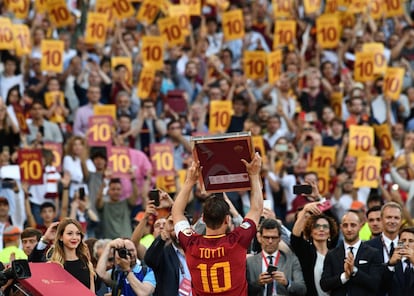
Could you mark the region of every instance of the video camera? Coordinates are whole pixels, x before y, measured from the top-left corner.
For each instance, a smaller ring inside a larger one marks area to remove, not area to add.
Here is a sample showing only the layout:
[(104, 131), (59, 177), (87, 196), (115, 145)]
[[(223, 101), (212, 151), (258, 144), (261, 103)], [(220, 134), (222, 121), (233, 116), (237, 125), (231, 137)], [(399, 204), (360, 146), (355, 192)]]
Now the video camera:
[(29, 278), (31, 277), (31, 273), (29, 265), (27, 260), (14, 260), (11, 267), (6, 269), (4, 269), (4, 265), (0, 262), (0, 287), (5, 285), (10, 279), (24, 279)]

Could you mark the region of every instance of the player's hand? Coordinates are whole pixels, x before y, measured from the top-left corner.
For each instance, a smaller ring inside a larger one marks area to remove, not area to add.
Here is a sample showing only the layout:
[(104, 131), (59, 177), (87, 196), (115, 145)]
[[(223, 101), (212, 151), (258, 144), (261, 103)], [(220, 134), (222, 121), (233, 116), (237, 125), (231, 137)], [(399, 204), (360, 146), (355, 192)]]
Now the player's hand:
[(186, 183), (190, 183), (192, 185), (196, 184), (197, 180), (198, 181), (201, 171), (200, 163), (198, 162), (193, 161), (187, 172)]
[(249, 163), (245, 160), (243, 159), (241, 160), (244, 164), (249, 175), (259, 175), (261, 171), (262, 163), (262, 159), (258, 152), (256, 152), (251, 162)]

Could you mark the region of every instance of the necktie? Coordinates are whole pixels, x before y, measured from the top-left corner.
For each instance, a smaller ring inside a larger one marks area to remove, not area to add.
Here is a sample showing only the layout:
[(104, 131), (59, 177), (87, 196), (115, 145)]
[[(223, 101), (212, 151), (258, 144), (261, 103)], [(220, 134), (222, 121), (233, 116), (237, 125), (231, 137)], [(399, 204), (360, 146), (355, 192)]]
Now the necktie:
[(404, 270), (404, 285), (405, 289), (407, 289), (409, 284), (410, 278), (410, 272), (411, 266), (410, 261), (409, 259), (405, 259), (404, 261), (406, 264), (406, 266)]
[(390, 254), (389, 252), (390, 256), (389, 254), (389, 260), (391, 258), (394, 252), (394, 245), (393, 240), (390, 245)]
[[(273, 291), (273, 280), (271, 283), (267, 284), (266, 291), (266, 296), (271, 296)], [(273, 256), (267, 256), (269, 265), (273, 265)]]
[(349, 249), (349, 250), (352, 255), (354, 255), (353, 250), (355, 248), (351, 246), (347, 248)]

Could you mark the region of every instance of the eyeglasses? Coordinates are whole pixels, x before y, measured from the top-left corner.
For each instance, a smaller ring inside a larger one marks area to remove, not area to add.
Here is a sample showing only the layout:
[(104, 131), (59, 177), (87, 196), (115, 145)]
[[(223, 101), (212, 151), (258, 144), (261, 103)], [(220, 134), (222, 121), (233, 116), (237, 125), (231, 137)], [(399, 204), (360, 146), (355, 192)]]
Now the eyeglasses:
[(269, 239), (275, 240), (279, 239), (279, 236), (262, 236), (262, 238), (266, 240), (271, 240)]
[(329, 224), (315, 224), (313, 228), (315, 229), (319, 229), (321, 228), (325, 230), (329, 229), (329, 227), (330, 229)]

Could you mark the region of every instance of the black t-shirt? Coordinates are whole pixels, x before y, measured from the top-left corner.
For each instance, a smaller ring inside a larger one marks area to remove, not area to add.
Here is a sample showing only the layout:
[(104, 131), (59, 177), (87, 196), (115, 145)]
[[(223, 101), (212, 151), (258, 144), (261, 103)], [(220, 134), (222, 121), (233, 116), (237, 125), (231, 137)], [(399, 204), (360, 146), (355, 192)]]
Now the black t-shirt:
[(231, 121), (229, 126), (227, 130), (227, 133), (234, 132), (239, 132), (243, 131), (244, 125), (244, 123), (248, 115), (247, 113), (246, 113), (241, 116), (237, 116), (233, 115), (231, 118)]
[(65, 270), (67, 271), (89, 289), (90, 287), (90, 272), (88, 267), (86, 263), (79, 259), (72, 261), (65, 261), (64, 266)]

